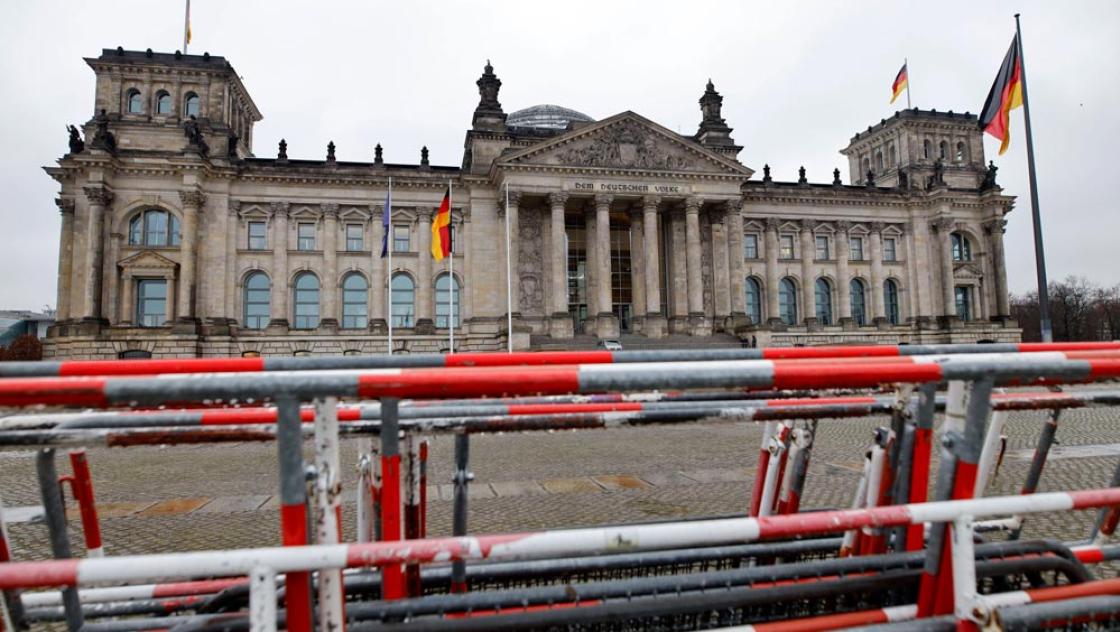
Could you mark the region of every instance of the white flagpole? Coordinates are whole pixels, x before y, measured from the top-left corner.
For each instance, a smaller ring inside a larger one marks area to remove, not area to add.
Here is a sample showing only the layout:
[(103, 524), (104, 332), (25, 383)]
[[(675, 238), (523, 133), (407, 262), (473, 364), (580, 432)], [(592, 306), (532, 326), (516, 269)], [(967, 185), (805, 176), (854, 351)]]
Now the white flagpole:
[(510, 225), (509, 189), (507, 180), (505, 188), (505, 234), (506, 256), (507, 278), (507, 352), (513, 353), (512, 309), (512, 279), (511, 258)]
[(910, 88), (911, 82), (909, 78), (908, 59), (904, 57), (904, 66), (906, 67), (907, 79), (907, 86), (906, 90), (907, 94), (907, 109), (911, 109), (911, 93)]
[(449, 213), (448, 217), (449, 221), (449, 238), (450, 242), (448, 267), (449, 269), (449, 281), (448, 285), (449, 301), (449, 312), (448, 316), (449, 330), (449, 353), (454, 354), (454, 340), (455, 314), (454, 291), (455, 282), (453, 260), (454, 262), (454, 239), (450, 236), (454, 229), (453, 221), (451, 222), (453, 205), (452, 181), (449, 178), (449, 187), (448, 191), (449, 203)]
[(183, 55), (187, 54), (188, 50), (190, 25), (190, 0), (186, 0), (185, 7), (185, 16), (183, 40)]
[(393, 350), (393, 313), (392, 290), (392, 278), (393, 272), (392, 257), (394, 246), (392, 233), (393, 227), (391, 216), (392, 200), (392, 180), (389, 176), (388, 183), (388, 203), (384, 212), (389, 214), (388, 226), (384, 227), (388, 260), (387, 272), (388, 286), (388, 354), (392, 356)]

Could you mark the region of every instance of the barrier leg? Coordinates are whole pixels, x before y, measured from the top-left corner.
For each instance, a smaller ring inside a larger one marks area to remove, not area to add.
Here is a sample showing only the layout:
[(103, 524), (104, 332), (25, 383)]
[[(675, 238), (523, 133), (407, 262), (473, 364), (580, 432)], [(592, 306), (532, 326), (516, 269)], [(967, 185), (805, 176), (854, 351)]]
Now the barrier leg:
[(250, 632), (277, 632), (277, 596), (276, 575), (272, 569), (265, 567), (257, 567), (250, 574)]
[(362, 437), (357, 440), (359, 456), (357, 465), (358, 473), (356, 500), (356, 539), (359, 543), (372, 542), (374, 533), (372, 464), (370, 454), (370, 438)]
[[(1036, 492), (1050, 450), (1055, 441), (1056, 432), (1061, 412), (1060, 408), (1051, 411), (1041, 431), (1027, 476), (1021, 489), (1021, 494), (1025, 495), (1032, 494)], [(1018, 540), (1022, 530), (1022, 516), (1015, 516), (1016, 524), (1008, 536), (1008, 540)]]
[[(469, 434), (461, 430), (455, 433), (455, 446), (454, 450), (455, 470), (453, 477), (454, 491), (453, 524), (453, 536), (460, 537), (467, 534), (468, 503), (468, 483), (473, 477), (469, 470)], [(452, 562), (451, 593), (465, 593), (468, 589), (465, 573), (465, 561), (457, 560)]]
[(429, 441), (425, 440), (420, 443), (419, 449), (420, 451), (420, 467), (419, 488), (420, 510), (420, 538), (427, 538), (427, 526), (428, 488), (427, 484), (428, 476), (428, 467)]
[(973, 492), (973, 497), (979, 498), (985, 496), (985, 491), (990, 481), (996, 461), (1000, 452), (1001, 440), (1003, 436), (1003, 430), (1007, 415), (1007, 411), (997, 411), (992, 413), (986, 434), (983, 441), (983, 447), (979, 459), (976, 483)]
[[(300, 409), (298, 400), (291, 396), (284, 395), (277, 398), (278, 417), (277, 426), (277, 447), (280, 470), (281, 522), (282, 542), (283, 546), (301, 546), (308, 543), (305, 470), (303, 460)], [(287, 573), (285, 583), (285, 602), (287, 614), (287, 628), (295, 632), (311, 632), (311, 604), (310, 573), (305, 571)]]
[[(407, 471), (405, 489), (404, 534), (406, 540), (420, 539), (420, 522), (419, 485), (420, 471), (418, 438), (412, 433), (405, 433), (405, 451), (407, 455)], [(420, 574), (420, 565), (413, 563), (405, 565), (405, 583), (408, 597), (417, 597), (421, 595)]]
[[(1120, 508), (1116, 507), (1102, 509), (1099, 513), (1098, 517), (1094, 525), (1092, 534), (1090, 540), (1094, 545), (1100, 545), (1105, 543), (1114, 533), (1120, 520)], [(1113, 487), (1120, 486), (1120, 465), (1118, 465), (1113, 474), (1110, 486)]]
[(92, 558), (104, 556), (103, 548), (98, 516), (95, 503), (92, 479), (85, 450), (75, 450), (68, 453), (73, 475), (71, 484), (73, 495), (78, 503), (84, 538), (88, 557)]
[(380, 451), (379, 447), (371, 452), (371, 489), (373, 533), (373, 541), (381, 541), (383, 532), (382, 525), (382, 502), (381, 498), (382, 486), (382, 462), (380, 456)]
[(969, 516), (960, 516), (952, 524), (952, 563), (951, 574), (954, 579), (953, 592), (955, 597), (953, 607), (957, 623), (957, 632), (974, 632), (979, 630), (975, 620), (979, 616), (983, 616), (984, 612), (976, 610), (978, 606), (975, 567), (975, 553), (973, 539), (973, 519)]
[[(65, 509), (62, 500), (55, 461), (55, 449), (46, 447), (37, 453), (36, 465), (41, 498), (48, 528), (53, 558), (66, 559), (72, 557), (67, 531)], [(63, 605), (68, 629), (72, 632), (76, 632), (83, 626), (83, 615), (77, 589), (72, 586), (62, 588)]]
[(785, 442), (788, 436), (788, 427), (783, 424), (779, 433), (772, 437), (770, 444), (770, 452), (769, 463), (763, 483), (762, 494), (757, 515), (761, 517), (772, 515), (775, 501), (777, 497), (777, 489), (782, 473), (786, 451), (786, 446)]
[[(399, 447), (399, 400), (395, 398), (383, 398), (381, 402), (381, 464), (382, 474), (381, 505), (381, 541), (401, 541), (401, 459)], [(399, 599), (406, 596), (402, 567), (398, 564), (390, 564), (382, 567), (382, 599)]]
[[(930, 467), (933, 445), (932, 437), (936, 402), (936, 384), (925, 384), (920, 387), (916, 414), (912, 455), (912, 465), (910, 472), (909, 503), (918, 503), (927, 501), (930, 476)], [(924, 525), (912, 525), (907, 531), (906, 540), (906, 551), (915, 551), (923, 548), (925, 539)]]
[[(864, 464), (863, 473), (858, 483), (856, 492), (851, 507), (853, 509), (859, 509), (863, 508), (867, 495), (868, 484), (870, 473), (871, 462), (870, 453), (865, 457)], [(855, 551), (857, 544), (859, 530), (854, 529), (845, 532), (843, 536), (841, 547), (839, 553), (839, 557), (848, 557)]]
[(759, 454), (759, 459), (752, 491), (749, 515), (753, 517), (758, 517), (770, 459), (770, 444), (775, 430), (775, 421), (766, 421), (764, 426)]
[[(878, 506), (881, 495), (882, 480), (886, 455), (884, 448), (876, 443), (871, 449), (865, 507), (870, 508)], [(874, 549), (877, 536), (874, 529), (865, 526), (862, 530), (862, 535), (859, 539), (860, 545), (858, 549), (858, 555), (868, 555), (876, 553)]]
[[(316, 537), (319, 544), (337, 544), (340, 540), (341, 527), (339, 517), (341, 490), (337, 408), (338, 400), (334, 396), (315, 400), (315, 452), (317, 479), (317, 489), (315, 511)], [(342, 630), (344, 623), (344, 599), (341, 569), (318, 569), (318, 626), (320, 630)]]
[[(0, 591), (0, 629), (12, 631), (16, 630), (23, 617), (23, 609), (19, 591), (13, 590)], [(9, 540), (3, 515), (4, 509), (2, 498), (0, 498), (0, 564), (12, 561), (9, 544)]]

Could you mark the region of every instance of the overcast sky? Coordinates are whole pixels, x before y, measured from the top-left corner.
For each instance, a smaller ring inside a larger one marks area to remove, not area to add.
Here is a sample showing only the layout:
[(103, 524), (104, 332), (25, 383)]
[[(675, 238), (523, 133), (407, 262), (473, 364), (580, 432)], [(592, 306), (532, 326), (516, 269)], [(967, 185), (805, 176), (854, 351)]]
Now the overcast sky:
[[(507, 113), (538, 103), (555, 103), (601, 118), (630, 109), (681, 133), (694, 134), (700, 118), (697, 101), (709, 76), (724, 97), (723, 115), (744, 149), (738, 158), (756, 171), (769, 162), (775, 179), (793, 180), (803, 164), (811, 181), (830, 181), (832, 168), (840, 166), (847, 182), (847, 162), (838, 152), (854, 134), (896, 111), (888, 105), (891, 83), (904, 58), (908, 58), (915, 107), (978, 112), (1014, 33), (1013, 13), (1021, 11), (1049, 276), (1083, 275), (1102, 284), (1120, 283), (1117, 255), (1120, 224), (1114, 185), (1120, 174), (1116, 153), (1120, 138), (1120, 2), (664, 2), (332, 2), (192, 0), (193, 52), (223, 55), (232, 62), (264, 116), (255, 131), (255, 155), (275, 156), (278, 139), (287, 138), (291, 158), (322, 159), (328, 140), (336, 141), (338, 160), (372, 160), (374, 143), (381, 142), (389, 162), (418, 162), (421, 145), (430, 147), (432, 164), (460, 165), (465, 131), (478, 98), (475, 82), (488, 58), (503, 82), (500, 99)], [(93, 115), (94, 75), (81, 59), (98, 55), (103, 47), (174, 52), (182, 43), (183, 0), (123, 1), (0, 0), (0, 80), (6, 105), (0, 118), (0, 309), (55, 305), (59, 214), (54, 202), (59, 186), (41, 170), (67, 151), (65, 124), (85, 122)], [(1019, 196), (1006, 236), (1010, 289), (1022, 293), (1035, 285), (1022, 109), (1012, 114), (1013, 136), (1008, 154), (998, 158), (996, 140), (985, 140), (986, 156), (995, 158), (1004, 192)]]

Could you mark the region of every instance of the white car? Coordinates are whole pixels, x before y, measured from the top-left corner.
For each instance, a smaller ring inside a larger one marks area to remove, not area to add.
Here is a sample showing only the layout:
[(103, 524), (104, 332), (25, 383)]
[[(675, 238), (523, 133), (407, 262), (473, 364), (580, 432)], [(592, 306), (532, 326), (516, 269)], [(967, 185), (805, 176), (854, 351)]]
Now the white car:
[(597, 345), (598, 348), (607, 350), (612, 351), (621, 351), (623, 348), (621, 343), (617, 340), (600, 340)]

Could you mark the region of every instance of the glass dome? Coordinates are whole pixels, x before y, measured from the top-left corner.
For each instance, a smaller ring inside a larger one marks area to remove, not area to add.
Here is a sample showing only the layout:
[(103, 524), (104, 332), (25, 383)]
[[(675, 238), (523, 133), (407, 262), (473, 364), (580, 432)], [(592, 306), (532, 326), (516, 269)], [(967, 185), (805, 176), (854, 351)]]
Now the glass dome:
[(585, 122), (594, 122), (594, 119), (580, 112), (552, 104), (541, 104), (510, 113), (507, 118), (507, 126), (562, 130), (567, 128), (570, 122), (574, 121)]

